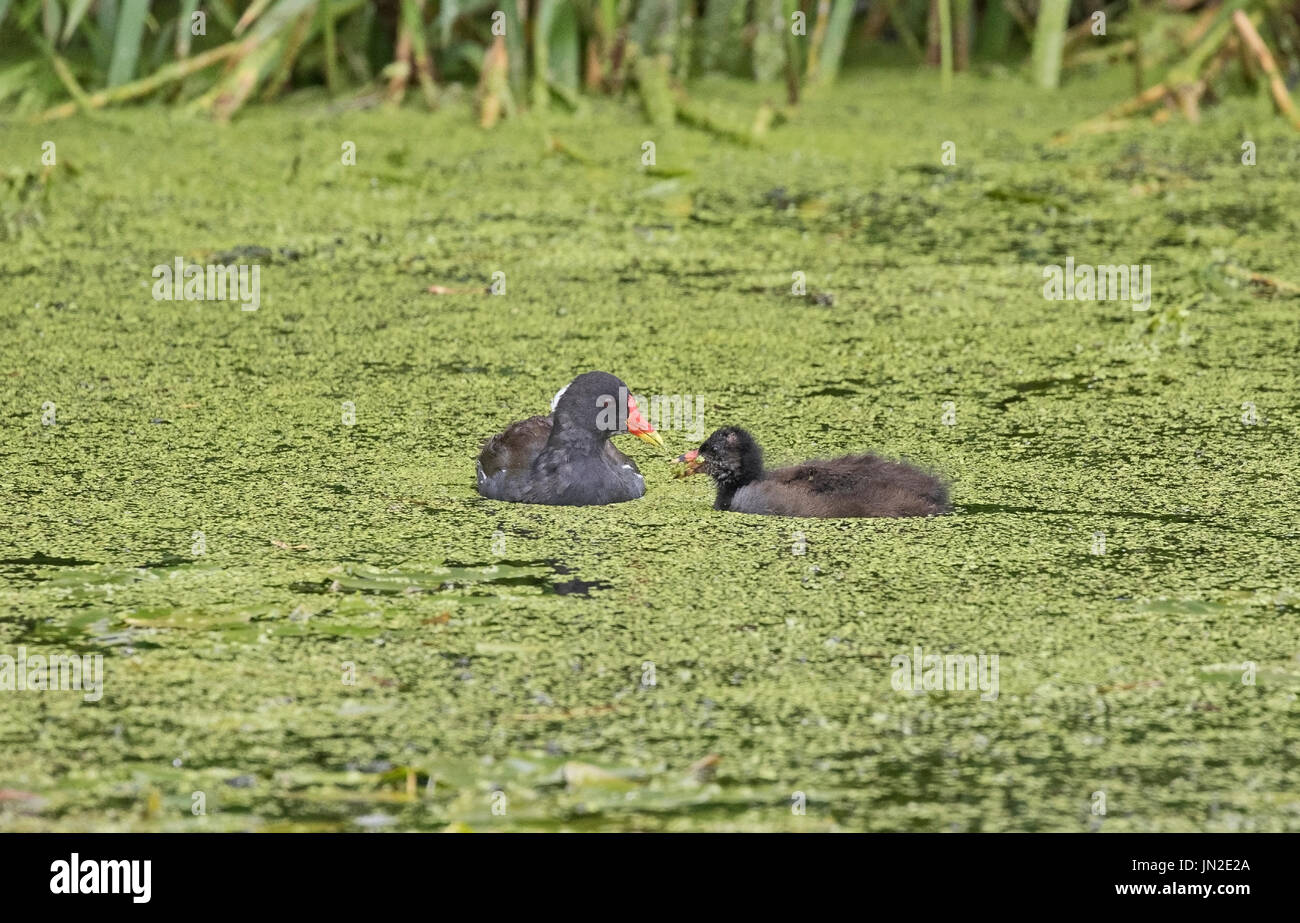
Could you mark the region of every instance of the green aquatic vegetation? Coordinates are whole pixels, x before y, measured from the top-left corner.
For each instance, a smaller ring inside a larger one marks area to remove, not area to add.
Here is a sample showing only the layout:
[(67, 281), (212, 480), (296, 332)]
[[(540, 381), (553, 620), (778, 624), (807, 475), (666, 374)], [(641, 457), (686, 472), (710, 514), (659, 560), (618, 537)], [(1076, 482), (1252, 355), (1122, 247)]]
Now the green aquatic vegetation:
[[(79, 174), (54, 174), (34, 223), (0, 247), (5, 334), (0, 348), (0, 652), (102, 653), (103, 699), (36, 691), (0, 692), (0, 790), (0, 828), (15, 830), (711, 829), (780, 830), (1297, 830), (1297, 611), (1297, 269), (1297, 148), (1262, 102), (1207, 110), (1199, 128), (1171, 123), (1049, 147), (1051, 133), (1127, 90), (1127, 78), (1040, 94), (972, 77), (943, 97), (930, 76), (870, 71), (816, 95), (758, 146), (731, 145), (679, 123), (654, 136), (665, 175), (641, 168), (645, 123), (629, 106), (594, 98), (586, 115), (509, 120), (484, 135), (463, 110), (335, 112), (301, 102), (223, 127), (142, 111), (7, 130), (0, 171), (30, 170), (50, 138)], [(670, 458), (699, 443), (667, 426), (665, 453), (622, 439), (648, 480), (645, 499), (596, 510), (497, 504), (476, 496), (473, 461), (482, 439), (545, 407), (559, 385), (588, 368), (613, 370), (639, 395), (703, 395), (705, 429), (744, 424), (777, 464), (864, 449), (911, 458), (951, 478), (954, 515), (926, 520), (796, 521), (715, 513), (709, 484), (673, 479)], [(176, 259), (260, 264), (262, 305), (153, 300), (151, 270)], [(1152, 266), (1153, 304), (1044, 300), (1042, 270), (1075, 262)], [(1000, 656), (997, 700), (958, 690), (895, 691), (892, 657), (923, 653)], [(719, 113), (753, 113), (774, 88), (708, 79), (693, 94)], [(565, 138), (586, 160), (556, 156), (546, 137)], [(1256, 166), (1239, 161), (1245, 134), (1259, 145)], [(505, 295), (484, 292), (504, 272)]]

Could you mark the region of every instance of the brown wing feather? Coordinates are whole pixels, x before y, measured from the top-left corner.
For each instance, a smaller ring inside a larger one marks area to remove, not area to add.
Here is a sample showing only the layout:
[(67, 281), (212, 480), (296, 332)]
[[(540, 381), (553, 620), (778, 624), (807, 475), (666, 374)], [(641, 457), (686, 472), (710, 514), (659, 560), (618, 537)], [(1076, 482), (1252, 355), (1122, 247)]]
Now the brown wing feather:
[[(552, 427), (551, 417), (539, 415), (514, 423), (485, 442), (478, 457), (479, 466), (486, 476), (502, 470), (527, 470), (548, 441)], [(607, 441), (603, 450), (606, 456), (619, 465), (628, 465), (634, 471), (638, 470), (635, 462)]]
[(538, 415), (512, 424), (501, 432), (489, 438), (484, 444), (478, 457), (479, 468), (488, 477), (497, 472), (505, 470), (527, 470), (546, 444), (551, 432), (552, 424), (550, 417)]

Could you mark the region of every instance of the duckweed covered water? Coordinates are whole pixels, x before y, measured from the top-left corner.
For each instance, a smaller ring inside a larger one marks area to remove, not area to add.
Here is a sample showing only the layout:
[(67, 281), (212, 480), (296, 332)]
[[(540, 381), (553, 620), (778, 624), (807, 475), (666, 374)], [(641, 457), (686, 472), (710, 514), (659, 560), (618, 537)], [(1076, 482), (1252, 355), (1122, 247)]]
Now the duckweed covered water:
[[(1127, 74), (1036, 96), (1014, 82), (972, 79), (943, 100), (928, 74), (853, 76), (750, 149), (686, 129), (655, 135), (631, 108), (596, 100), (585, 113), (476, 130), (465, 112), (252, 111), (228, 129), (140, 110), (39, 127), (5, 126), (0, 369), (0, 652), (103, 654), (104, 697), (90, 704), (77, 692), (0, 692), (0, 827), (10, 830), (1300, 830), (1297, 438), (1300, 283), (1300, 145), (1262, 105), (1212, 109), (1201, 126), (1141, 126), (1055, 148), (1046, 139), (1125, 93)], [(951, 477), (956, 515), (931, 520), (801, 521), (714, 513), (705, 479), (673, 480), (667, 459), (696, 443), (669, 429), (667, 455), (624, 439), (648, 479), (644, 501), (593, 510), (502, 505), (474, 494), (474, 453), (488, 434), (537, 411), (578, 371), (610, 369), (642, 395), (702, 395), (706, 426), (745, 424), (777, 462), (871, 448), (912, 458)], [(260, 263), (262, 304), (154, 301), (151, 268), (176, 260)], [(1042, 266), (1150, 264), (1153, 304), (1044, 300)], [(969, 691), (896, 692), (893, 659), (923, 653), (999, 655), (997, 699)], [(766, 90), (718, 82), (699, 89), (722, 119), (748, 122)], [(36, 182), (42, 141), (55, 140), (60, 164), (43, 190)], [(1241, 165), (1244, 139), (1257, 143), (1257, 165)], [(656, 141), (656, 166), (641, 166), (643, 141)], [(343, 142), (356, 142), (356, 166), (341, 164)], [(791, 295), (793, 272), (806, 273), (806, 296)], [(502, 271), (505, 295), (478, 294)]]

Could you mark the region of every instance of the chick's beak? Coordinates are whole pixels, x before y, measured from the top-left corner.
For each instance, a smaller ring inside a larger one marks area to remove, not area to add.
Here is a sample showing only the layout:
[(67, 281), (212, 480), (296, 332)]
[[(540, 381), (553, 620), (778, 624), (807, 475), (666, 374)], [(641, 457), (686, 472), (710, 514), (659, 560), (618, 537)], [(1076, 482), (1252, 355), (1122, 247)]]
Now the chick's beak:
[(686, 452), (675, 459), (676, 463), (683, 466), (676, 476), (680, 478), (689, 476), (698, 472), (702, 463), (699, 457), (699, 449)]
[(627, 429), (629, 433), (644, 441), (652, 444), (662, 449), (666, 447), (662, 437), (650, 426), (641, 413), (635, 401), (629, 397), (629, 402), (627, 422)]

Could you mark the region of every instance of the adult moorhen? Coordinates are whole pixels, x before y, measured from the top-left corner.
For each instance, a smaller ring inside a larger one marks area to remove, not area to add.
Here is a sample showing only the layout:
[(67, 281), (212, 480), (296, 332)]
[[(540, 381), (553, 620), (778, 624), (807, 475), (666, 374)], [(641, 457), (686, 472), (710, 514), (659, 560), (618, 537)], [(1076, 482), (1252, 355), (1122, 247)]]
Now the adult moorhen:
[(625, 384), (611, 373), (596, 371), (581, 374), (554, 396), (551, 416), (535, 416), (513, 424), (486, 441), (477, 459), (477, 490), (485, 498), (513, 502), (576, 506), (609, 504), (637, 499), (645, 494), (644, 481), (635, 463), (612, 445), (608, 437), (625, 432), (663, 448), (664, 442), (644, 418)]
[(683, 477), (701, 470), (710, 475), (718, 486), (714, 509), (752, 514), (831, 518), (848, 517), (896, 517), (936, 515), (950, 512), (946, 485), (936, 477), (904, 463), (883, 459), (869, 454), (845, 456), (829, 460), (815, 460), (771, 471), (764, 471), (761, 448), (748, 432), (734, 426), (717, 429), (698, 449), (683, 454), (676, 460), (687, 465)]

